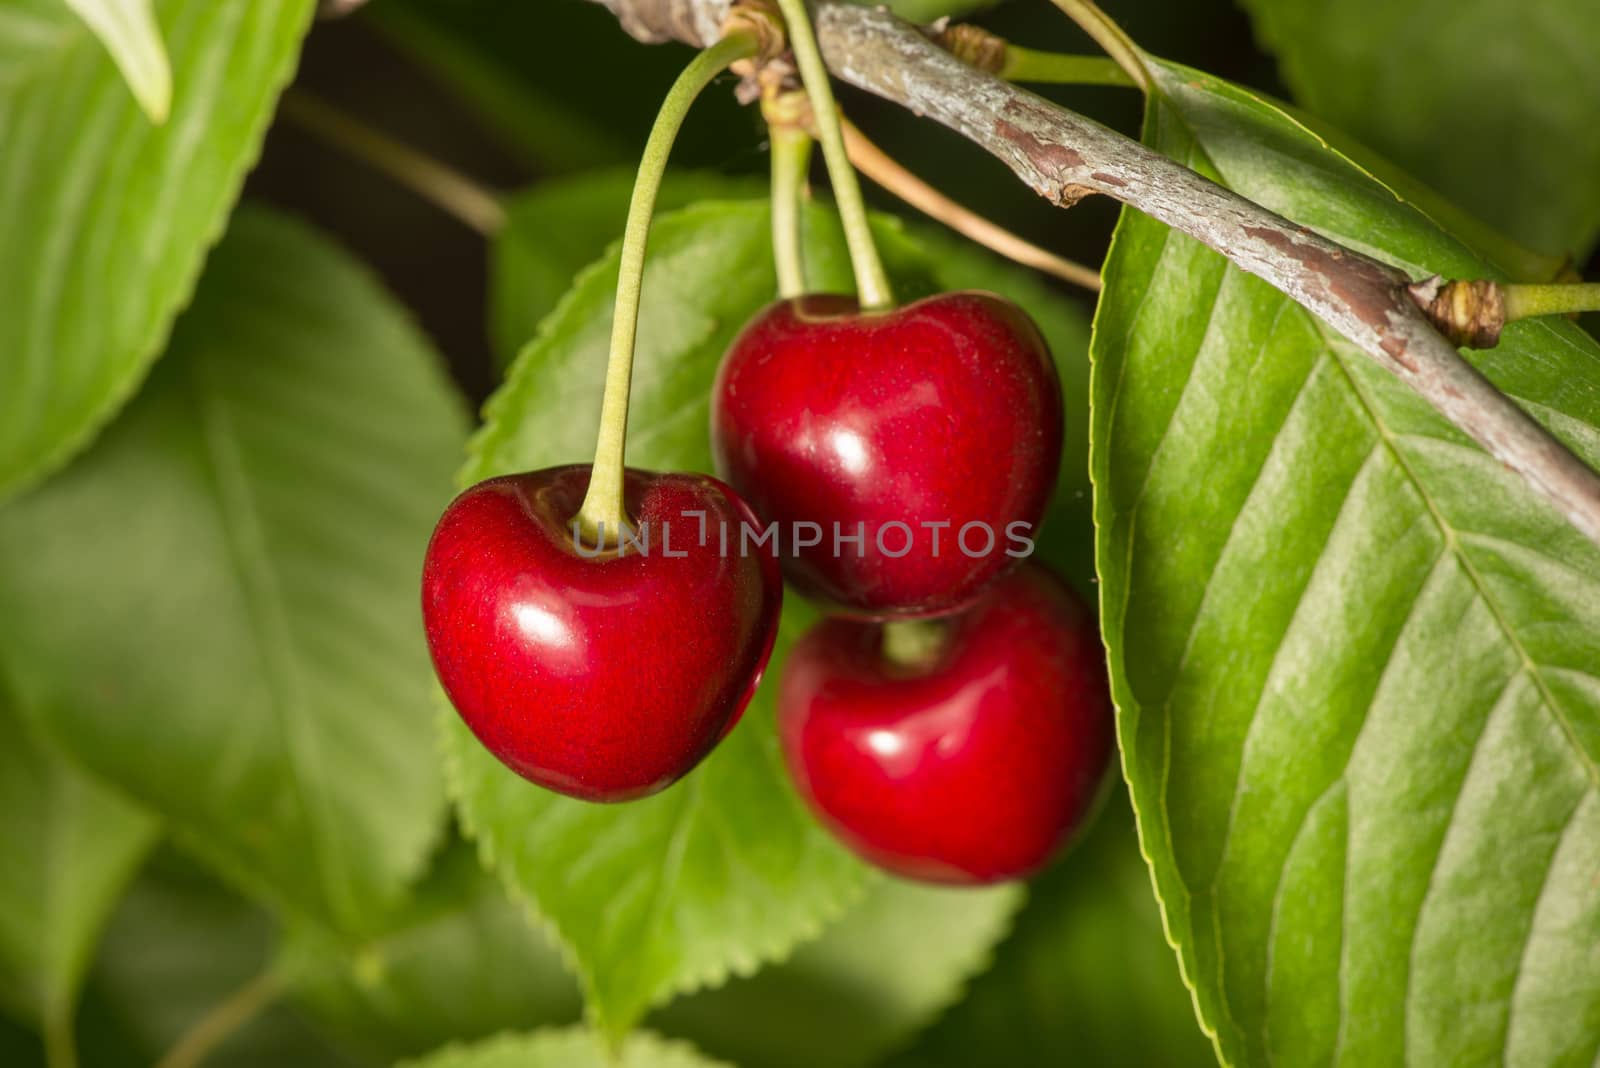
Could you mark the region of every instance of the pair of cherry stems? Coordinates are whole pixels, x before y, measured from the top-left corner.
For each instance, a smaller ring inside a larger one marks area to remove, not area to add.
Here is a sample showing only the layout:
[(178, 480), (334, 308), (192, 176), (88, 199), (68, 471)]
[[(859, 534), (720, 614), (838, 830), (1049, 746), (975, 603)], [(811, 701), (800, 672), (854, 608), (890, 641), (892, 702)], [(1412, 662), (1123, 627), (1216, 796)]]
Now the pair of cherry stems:
[[(618, 285), (596, 451), (588, 490), (576, 518), (585, 535), (601, 539), (605, 530), (622, 531), (628, 522), (623, 495), (626, 424), (645, 256), (654, 207), (672, 145), (694, 100), (725, 69), (760, 52), (762, 41), (755, 29), (731, 21), (722, 38), (691, 61), (665, 96), (642, 156), (630, 203), (621, 251)], [(892, 290), (873, 241), (858, 178), (849, 156), (829, 77), (803, 0), (777, 0), (807, 95), (844, 230), (862, 310), (869, 312), (893, 308)], [(1004, 57), (999, 73), (1007, 79), (1147, 87), (1148, 78), (1126, 38), (1086, 0), (1054, 0), (1069, 12), (1114, 58), (1067, 56), (1033, 51), (1002, 42)], [(773, 240), (780, 298), (801, 296), (805, 285), (799, 239), (799, 204), (809, 162), (811, 135), (796, 123), (770, 123), (773, 158)], [(1505, 321), (1600, 309), (1600, 284), (1504, 285)]]
[[(720, 40), (694, 58), (667, 92), (644, 150), (632, 194), (620, 254), (619, 278), (596, 450), (588, 490), (576, 518), (583, 535), (600, 539), (607, 530), (622, 531), (628, 521), (623, 496), (626, 423), (645, 256), (654, 205), (672, 146), (691, 105), (712, 80), (734, 63), (755, 56), (763, 45), (757, 31), (731, 23)], [(806, 92), (842, 222), (862, 311), (882, 311), (894, 307), (893, 292), (874, 243), (856, 171), (851, 164), (830, 80), (803, 0), (777, 0)], [(780, 298), (800, 297), (806, 289), (799, 240), (799, 206), (812, 143), (810, 133), (794, 122), (770, 123), (773, 158), (773, 240)], [(1008, 46), (1005, 74), (1012, 77), (1112, 85), (1139, 84), (1111, 60), (1097, 57), (1059, 56)]]

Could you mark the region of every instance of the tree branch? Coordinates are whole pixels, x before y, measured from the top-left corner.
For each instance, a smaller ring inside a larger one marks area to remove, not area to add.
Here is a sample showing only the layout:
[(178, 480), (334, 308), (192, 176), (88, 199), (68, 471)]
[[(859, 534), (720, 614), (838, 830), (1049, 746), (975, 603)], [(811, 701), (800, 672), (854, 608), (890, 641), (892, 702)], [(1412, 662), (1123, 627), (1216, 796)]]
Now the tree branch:
[[(1300, 227), (1114, 131), (969, 66), (928, 41), (920, 31), (884, 11), (824, 0), (814, 4), (819, 39), (829, 67), (843, 80), (939, 122), (1000, 158), (1032, 189), (1063, 207), (1096, 192), (1114, 198), (1207, 245), (1296, 300), (1409, 386), (1504, 465), (1519, 474), (1579, 530), (1600, 545), (1600, 476), (1471, 366), (1433, 326), (1405, 289), (1411, 280), (1397, 270)], [(713, 41), (731, 0), (594, 0), (613, 10), (629, 33), (643, 40), (677, 39), (697, 46)]]

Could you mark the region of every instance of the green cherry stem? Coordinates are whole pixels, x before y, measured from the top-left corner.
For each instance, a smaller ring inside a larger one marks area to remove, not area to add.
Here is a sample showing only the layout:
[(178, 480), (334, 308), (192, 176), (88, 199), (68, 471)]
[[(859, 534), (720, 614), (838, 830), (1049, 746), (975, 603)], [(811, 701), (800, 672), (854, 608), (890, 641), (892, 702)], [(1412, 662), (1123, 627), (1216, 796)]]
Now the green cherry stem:
[(690, 108), (701, 91), (732, 63), (756, 54), (759, 44), (755, 33), (737, 29), (697, 55), (677, 78), (665, 97), (646, 144), (636, 176), (620, 253), (620, 264), (612, 330), (595, 457), (590, 482), (576, 519), (583, 534), (603, 545), (607, 536), (620, 537), (628, 518), (623, 496), (626, 425), (646, 249), (654, 207), (672, 145)]
[(1573, 284), (1503, 284), (1506, 321), (1510, 322), (1532, 317), (1571, 314), (1600, 311), (1600, 283), (1577, 283)]
[(1129, 36), (1091, 0), (1051, 0), (1066, 14), (1117, 63), (1137, 87), (1146, 92), (1150, 90), (1150, 75), (1145, 67), (1143, 54)]
[(883, 623), (881, 652), (886, 661), (902, 667), (913, 668), (928, 664), (941, 650), (948, 631), (946, 625), (938, 620), (900, 620)]
[(811, 136), (798, 125), (778, 122), (769, 125), (772, 159), (772, 236), (779, 295), (783, 300), (799, 297), (807, 290), (800, 233), (800, 213), (813, 145)]
[(830, 79), (813, 31), (804, 0), (777, 0), (787, 25), (789, 40), (811, 103), (817, 132), (839, 210), (854, 271), (861, 308), (880, 311), (894, 306), (893, 294), (873, 240), (859, 181), (848, 157)]
[(1134, 78), (1113, 59), (1102, 56), (1088, 56), (1040, 51), (1008, 43), (1005, 50), (1005, 59), (998, 73), (1001, 78), (1014, 82), (1084, 86), (1137, 87)]

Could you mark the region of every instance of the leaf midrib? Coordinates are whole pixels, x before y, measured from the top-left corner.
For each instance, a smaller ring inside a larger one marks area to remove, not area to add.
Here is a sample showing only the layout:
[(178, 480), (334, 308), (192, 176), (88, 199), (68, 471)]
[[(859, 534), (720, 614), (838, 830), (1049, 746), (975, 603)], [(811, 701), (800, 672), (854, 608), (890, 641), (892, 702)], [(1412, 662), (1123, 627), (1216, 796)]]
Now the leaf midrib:
[(306, 706), (288, 621), (286, 596), (262, 549), (267, 538), (239, 450), (224, 396), (210, 382), (204, 353), (189, 357), (185, 371), (194, 405), (203, 461), (215, 491), (216, 512), (249, 622), (257, 637), (269, 705), (289, 767), (288, 784), (308, 832), (322, 887), (334, 918), (354, 916), (350, 884), (323, 812), (308, 797), (309, 788), (322, 780), (318, 776), (301, 774), (302, 767), (322, 762), (315, 750), (316, 731), (307, 729)]
[[(1482, 600), (1539, 690), (1544, 706), (1555, 720), (1593, 787), (1600, 787), (1600, 769), (1585, 749), (1543, 676), (1540, 665), (1533, 659), (1461, 544), (1460, 533), (1446, 518), (1426, 486), (1398, 447), (1395, 434), (1378, 413), (1371, 400), (1357, 383), (1346, 362), (1349, 357), (1349, 344), (1343, 336), (1332, 332), (1328, 325), (1285, 295), (1279, 299), (1296, 305), (1296, 311), (1313, 324), (1326, 349), (1331, 352), (1342, 377), (1406, 480), (1423, 502), (1446, 547), (1467, 575), (1477, 597)], [(1167, 100), (1166, 105), (1187, 131), (1195, 154), (1216, 173), (1225, 177), (1223, 170), (1204, 147), (1199, 135), (1180, 108)], [(1382, 186), (1399, 200), (1399, 195)]]

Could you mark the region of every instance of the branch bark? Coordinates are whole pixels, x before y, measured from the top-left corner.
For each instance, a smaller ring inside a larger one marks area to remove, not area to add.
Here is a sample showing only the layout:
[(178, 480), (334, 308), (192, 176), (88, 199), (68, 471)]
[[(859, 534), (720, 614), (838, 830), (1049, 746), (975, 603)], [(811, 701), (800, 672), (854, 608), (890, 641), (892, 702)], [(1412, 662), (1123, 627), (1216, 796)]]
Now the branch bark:
[[(1157, 219), (1212, 248), (1290, 296), (1407, 384), (1505, 466), (1519, 474), (1581, 532), (1600, 545), (1600, 476), (1469, 364), (1433, 326), (1405, 289), (1411, 281), (1405, 274), (1293, 223), (1110, 129), (965, 64), (886, 11), (823, 0), (814, 4), (819, 40), (830, 69), (845, 81), (941, 123), (1004, 161), (1022, 181), (1057, 205), (1068, 206), (1089, 194), (1104, 194)], [(700, 47), (714, 40), (732, 0), (595, 0), (613, 11), (628, 31), (643, 41), (677, 39)]]

